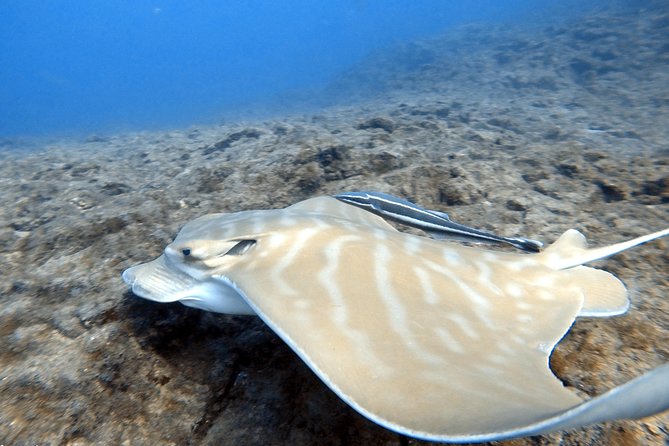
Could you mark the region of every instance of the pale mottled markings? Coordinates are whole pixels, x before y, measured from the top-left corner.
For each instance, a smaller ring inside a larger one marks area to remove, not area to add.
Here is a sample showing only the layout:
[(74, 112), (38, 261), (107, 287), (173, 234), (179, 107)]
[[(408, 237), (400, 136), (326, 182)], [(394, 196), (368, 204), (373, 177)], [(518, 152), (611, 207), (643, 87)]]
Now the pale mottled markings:
[(443, 363), (445, 359), (428, 351), (410, 330), (407, 321), (407, 312), (403, 303), (392, 286), (391, 277), (390, 277), (392, 254), (389, 248), (384, 243), (378, 243), (374, 253), (374, 273), (378, 294), (385, 306), (389, 316), (389, 330), (398, 335), (408, 350), (418, 358), (428, 363)]
[(503, 364), (504, 364), (508, 365), (509, 361), (508, 360), (505, 356), (496, 354), (489, 354), (487, 358), (490, 362), (502, 365)]
[(520, 336), (517, 334), (511, 334), (509, 337), (510, 340), (516, 344), (523, 345), (527, 345), (527, 339), (524, 337)]
[(507, 294), (512, 297), (515, 298), (519, 298), (523, 296), (524, 292), (524, 290), (518, 285), (514, 283), (507, 283), (504, 288)]
[[(500, 351), (504, 353), (510, 357), (513, 357), (517, 355), (518, 351), (523, 351), (513, 347), (512, 347), (507, 343), (505, 339), (498, 339), (495, 345), (498, 349)], [(517, 336), (514, 338), (506, 338), (517, 344), (525, 344), (524, 340)], [(521, 342), (518, 342), (519, 338)]]
[[(242, 218), (231, 218), (226, 221), (225, 228), (226, 238), (230, 234), (236, 234), (240, 232), (240, 226), (248, 224), (246, 219)], [(217, 221), (213, 221), (209, 224), (211, 225), (211, 230), (207, 232), (215, 233), (217, 228), (221, 223)], [(250, 218), (252, 222), (259, 220), (257, 217), (253, 216)]]
[(460, 314), (454, 313), (450, 313), (443, 316), (446, 318), (456, 324), (463, 333), (470, 338), (476, 340), (480, 340), (480, 335), (478, 330), (473, 327), (469, 320)]
[(413, 270), (417, 278), (422, 291), (422, 295), (425, 301), (429, 304), (434, 305), (439, 302), (439, 296), (435, 291), (433, 287), (428, 273), (424, 269), (417, 266), (414, 266)]
[(553, 349), (553, 345), (552, 345), (549, 343), (539, 343), (537, 346), (538, 349), (542, 352), (547, 355), (550, 355)]
[(558, 267), (555, 265), (559, 265), (564, 262), (564, 253), (560, 252), (560, 253), (553, 252), (551, 253), (546, 253), (542, 256), (544, 261), (543, 263), (554, 269), (561, 269)]
[(388, 231), (384, 229), (373, 228), (372, 232), (375, 238), (382, 241), (387, 239), (388, 237)]
[(456, 340), (445, 328), (441, 327), (432, 328), (439, 339), (440, 339), (446, 348), (452, 352), (457, 354), (461, 354), (465, 353), (465, 350), (461, 343)]
[(288, 214), (283, 214), (279, 221), (279, 224), (285, 227), (291, 227), (295, 226), (297, 222), (295, 218), (292, 217)]
[(442, 252), (442, 257), (444, 261), (450, 265), (455, 267), (459, 266), (463, 263), (461, 258), (458, 253), (454, 251), (451, 249), (444, 249)]
[(506, 268), (516, 272), (520, 271), (526, 268), (532, 266), (536, 266), (537, 262), (532, 255), (528, 255), (526, 259), (522, 259), (510, 260), (505, 262), (501, 264)]
[(400, 300), (392, 288), (390, 281), (390, 267), (389, 263), (392, 257), (390, 251), (384, 244), (378, 243), (374, 254), (374, 276), (378, 294), (384, 304), (390, 316), (389, 324), (389, 328), (404, 338), (406, 342), (411, 336), (405, 336), (409, 333), (402, 333), (407, 322), (406, 311)]
[(454, 284), (459, 288), (475, 307), (475, 313), (486, 326), (490, 328), (494, 327), (493, 322), (489, 319), (488, 315), (491, 305), (488, 299), (476, 291), (471, 286), (461, 279), (460, 275), (456, 271), (431, 261), (425, 260), (425, 264), (434, 271), (442, 274), (448, 278)]
[(550, 288), (554, 286), (556, 278), (554, 275), (548, 274), (543, 274), (534, 277), (534, 278), (530, 283), (541, 287)]
[(484, 362), (480, 362), (472, 365), (472, 367), (481, 372), (488, 377), (491, 376), (502, 375), (504, 372), (504, 370), (494, 366), (495, 365), (488, 364)]
[(408, 255), (414, 255), (418, 253), (423, 247), (423, 243), (420, 238), (413, 236), (408, 235), (404, 238), (403, 247)]
[(478, 276), (478, 280), (487, 283), (491, 283), (491, 274), (492, 272), (489, 266), (485, 262), (479, 261), (474, 261), (473, 264), (478, 270), (479, 272)]
[(270, 246), (272, 250), (276, 249), (288, 243), (288, 246), (284, 255), (280, 257), (272, 271), (271, 277), (279, 293), (286, 295), (296, 295), (297, 291), (284, 280), (284, 273), (294, 262), (297, 256), (309, 240), (318, 233), (318, 228), (309, 227), (297, 232), (294, 238), (289, 238), (282, 234), (274, 234), (271, 239)]
[(516, 321), (522, 324), (527, 324), (532, 322), (533, 318), (531, 315), (524, 313), (517, 313), (515, 317)]
[(256, 234), (264, 232), (264, 230), (266, 226), (266, 218), (262, 218), (262, 217), (257, 216), (251, 220), (251, 233)]
[(357, 355), (362, 362), (371, 363), (370, 370), (374, 370), (380, 375), (387, 376), (393, 373), (393, 367), (385, 364), (375, 353), (368, 335), (350, 325), (348, 314), (348, 305), (340, 287), (337, 276), (338, 271), (341, 266), (341, 254), (345, 244), (362, 240), (359, 236), (348, 235), (336, 238), (329, 243), (324, 250), (326, 258), (326, 264), (317, 275), (318, 280), (323, 287), (330, 302), (333, 313), (330, 321), (336, 325), (338, 333), (348, 338), (350, 345), (354, 346)]
[[(310, 239), (316, 233), (323, 231), (332, 226), (327, 223), (321, 218), (317, 217), (310, 220), (311, 224), (306, 226), (312, 227), (304, 231), (299, 231), (296, 236), (289, 238), (278, 239), (269, 247), (279, 246), (285, 242), (295, 239), (297, 243), (293, 247), (299, 254), (298, 250), (306, 246), (307, 240), (303, 238), (308, 234)], [(261, 215), (262, 216), (256, 216), (250, 220), (253, 233), (261, 233), (265, 229), (267, 218)], [(249, 268), (253, 269), (258, 267), (259, 261), (275, 255), (268, 249), (263, 249), (258, 251), (255, 255), (257, 259), (249, 263)], [(313, 229), (314, 234), (310, 234)], [(293, 256), (288, 258), (295, 258)]]
[(310, 220), (312, 224), (312, 225), (316, 227), (319, 231), (323, 231), (327, 229), (332, 227), (333, 226), (326, 221), (326, 220), (321, 217), (314, 217)]
[(302, 310), (306, 310), (310, 308), (311, 306), (311, 302), (307, 299), (302, 298), (298, 299), (294, 299), (293, 304), (297, 309)]
[(348, 321), (346, 300), (339, 287), (336, 275), (338, 269), (340, 265), (341, 254), (344, 244), (360, 240), (359, 236), (341, 236), (328, 243), (327, 247), (324, 250), (326, 261), (325, 265), (317, 275), (319, 281), (325, 289), (334, 309), (333, 320), (342, 330), (348, 329), (347, 323)]
[(555, 294), (545, 290), (539, 290), (537, 293), (538, 298), (545, 301), (550, 301), (555, 300)]
[(483, 259), (489, 262), (499, 262), (502, 260), (500, 260), (498, 255), (492, 252), (483, 252), (481, 255)]
[(313, 330), (312, 337), (317, 337), (322, 338), (323, 334), (319, 332), (314, 324), (311, 310), (310, 312), (311, 305), (309, 301), (305, 299), (299, 299), (292, 302), (293, 306), (292, 307), (291, 318), (294, 319), (296, 325), (306, 330)]
[(314, 206), (312, 203), (311, 208), (314, 212), (321, 213), (325, 212), (329, 210), (333, 210), (333, 206), (329, 206), (329, 202), (326, 204), (325, 202), (321, 201)]
[(522, 334), (527, 336), (533, 334), (535, 331), (535, 329), (528, 325), (520, 325), (517, 327), (517, 331)]
[(289, 242), (288, 236), (286, 234), (277, 232), (271, 236), (268, 242), (268, 250), (276, 250), (285, 244)]
[(486, 262), (482, 261), (474, 262), (475, 267), (479, 270), (478, 283), (481, 285), (486, 287), (491, 293), (499, 296), (503, 294), (500, 288), (496, 285), (492, 279), (492, 270)]

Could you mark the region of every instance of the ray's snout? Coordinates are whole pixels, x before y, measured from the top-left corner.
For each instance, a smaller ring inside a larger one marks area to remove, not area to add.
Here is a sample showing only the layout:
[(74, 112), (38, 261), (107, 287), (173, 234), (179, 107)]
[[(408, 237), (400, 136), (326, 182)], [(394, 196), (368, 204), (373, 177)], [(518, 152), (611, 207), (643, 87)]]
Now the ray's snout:
[(255, 314), (254, 310), (247, 304), (234, 284), (224, 276), (208, 277), (197, 279), (175, 267), (163, 254), (156, 260), (126, 269), (122, 274), (122, 278), (131, 288), (134, 294), (143, 298), (162, 303), (179, 302), (187, 306), (220, 313), (233, 314)]
[(193, 287), (197, 282), (195, 279), (175, 268), (167, 261), (166, 256), (163, 255), (150, 262), (137, 265), (127, 269), (122, 274), (122, 278), (131, 288), (133, 293), (144, 298), (160, 302), (172, 302), (178, 300), (184, 292)]
[(122, 274), (122, 278), (126, 284), (132, 287), (136, 279), (136, 274), (135, 276), (134, 269), (137, 267), (131, 267), (125, 270), (124, 270)]

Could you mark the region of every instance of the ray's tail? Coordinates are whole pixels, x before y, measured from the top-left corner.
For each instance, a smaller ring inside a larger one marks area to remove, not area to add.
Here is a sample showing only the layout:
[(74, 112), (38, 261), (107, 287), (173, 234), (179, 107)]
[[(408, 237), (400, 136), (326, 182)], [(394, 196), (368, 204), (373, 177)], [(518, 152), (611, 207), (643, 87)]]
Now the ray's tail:
[(644, 243), (669, 235), (669, 228), (659, 231), (627, 241), (603, 247), (587, 249), (587, 240), (579, 231), (572, 229), (568, 230), (540, 254), (543, 263), (553, 269), (560, 270), (582, 265), (589, 262), (607, 257)]

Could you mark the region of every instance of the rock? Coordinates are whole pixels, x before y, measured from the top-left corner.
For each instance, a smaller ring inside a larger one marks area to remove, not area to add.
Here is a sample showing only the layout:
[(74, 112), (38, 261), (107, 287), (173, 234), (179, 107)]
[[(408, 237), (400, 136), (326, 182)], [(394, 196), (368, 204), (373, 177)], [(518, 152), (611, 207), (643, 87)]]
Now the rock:
[(382, 174), (396, 169), (401, 166), (401, 162), (396, 155), (388, 152), (382, 152), (371, 157), (370, 156), (370, 161), (371, 169), (377, 173)]
[(114, 182), (110, 182), (102, 186), (103, 192), (108, 195), (119, 195), (128, 192), (130, 188), (126, 184)]
[(223, 151), (231, 146), (233, 143), (243, 139), (258, 139), (263, 133), (256, 129), (245, 129), (240, 131), (229, 134), (227, 137), (203, 149), (203, 154), (208, 155), (217, 152)]
[(482, 195), (481, 191), (476, 188), (472, 188), (470, 184), (464, 184), (458, 181), (459, 182), (448, 182), (439, 186), (439, 202), (443, 203), (449, 206), (464, 205), (474, 204), (481, 199)]
[(634, 193), (634, 195), (642, 196), (643, 202), (646, 204), (662, 204), (669, 203), (669, 177), (664, 177), (657, 180), (648, 180), (643, 182), (639, 191)]
[(609, 182), (605, 181), (599, 181), (595, 183), (600, 189), (603, 196), (604, 201), (608, 202), (612, 202), (624, 200), (628, 195), (628, 193), (625, 186), (613, 184)]
[(394, 122), (388, 118), (380, 117), (376, 117), (362, 122), (356, 127), (363, 130), (376, 129), (380, 129), (390, 133), (394, 131), (396, 127)]
[(506, 202), (506, 207), (511, 210), (520, 212), (525, 211), (527, 210), (527, 206), (519, 201), (514, 199), (511, 199)]
[(559, 173), (568, 177), (573, 178), (580, 170), (579, 164), (572, 162), (565, 162), (558, 164), (557, 169)]

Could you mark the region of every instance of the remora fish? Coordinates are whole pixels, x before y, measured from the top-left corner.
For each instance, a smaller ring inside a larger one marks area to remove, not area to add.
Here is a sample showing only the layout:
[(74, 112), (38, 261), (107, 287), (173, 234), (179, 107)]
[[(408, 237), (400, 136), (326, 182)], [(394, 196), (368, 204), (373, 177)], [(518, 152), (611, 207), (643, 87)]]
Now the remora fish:
[(388, 194), (375, 192), (348, 192), (335, 195), (336, 198), (346, 203), (362, 208), (387, 219), (423, 230), (437, 238), (449, 238), (471, 242), (498, 243), (505, 243), (525, 251), (536, 252), (540, 251), (543, 246), (541, 242), (524, 238), (501, 236), (453, 222), (446, 213), (425, 209), (411, 202)]

